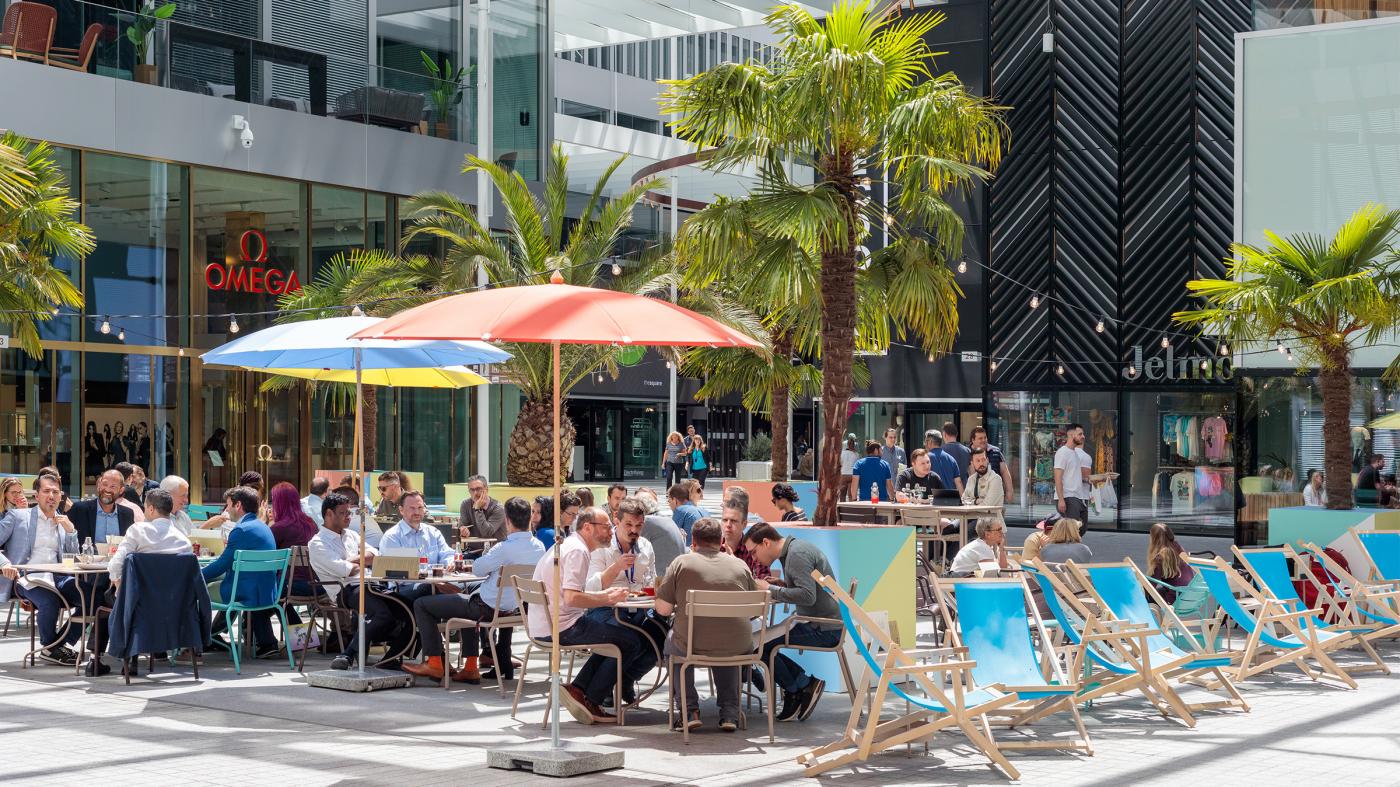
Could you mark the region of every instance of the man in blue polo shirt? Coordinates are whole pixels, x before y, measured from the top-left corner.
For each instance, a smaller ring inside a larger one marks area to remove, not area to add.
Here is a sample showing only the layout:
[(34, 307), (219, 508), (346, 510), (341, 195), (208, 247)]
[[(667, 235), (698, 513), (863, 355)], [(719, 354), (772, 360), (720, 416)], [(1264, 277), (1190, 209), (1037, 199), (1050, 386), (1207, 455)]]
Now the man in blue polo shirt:
[(945, 452), (943, 448), (944, 440), (943, 435), (936, 431), (932, 430), (925, 433), (925, 443), (927, 447), (932, 470), (942, 481), (945, 489), (956, 489), (960, 497), (962, 495), (963, 485), (962, 473), (957, 461), (954, 457)]
[(885, 501), (892, 501), (894, 497), (892, 468), (881, 456), (881, 444), (872, 440), (866, 442), (865, 457), (854, 463), (852, 470), (853, 476), (852, 483), (855, 487), (851, 492), (853, 498), (862, 501), (869, 501), (871, 497), (871, 490), (874, 486)]
[(690, 535), (693, 524), (705, 516), (704, 512), (690, 500), (690, 491), (687, 485), (681, 484), (674, 484), (668, 491), (668, 502), (672, 510), (672, 517), (675, 524), (684, 534), (686, 542), (690, 543)]

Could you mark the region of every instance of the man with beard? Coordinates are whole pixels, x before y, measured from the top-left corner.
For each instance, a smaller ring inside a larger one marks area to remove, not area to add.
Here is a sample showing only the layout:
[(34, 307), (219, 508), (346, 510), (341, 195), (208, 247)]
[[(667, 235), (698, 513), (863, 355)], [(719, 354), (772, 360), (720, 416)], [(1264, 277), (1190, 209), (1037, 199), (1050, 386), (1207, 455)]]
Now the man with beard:
[(105, 554), (107, 536), (124, 536), (135, 520), (134, 514), (130, 508), (117, 504), (125, 488), (124, 479), (119, 471), (111, 469), (99, 476), (96, 487), (96, 497), (75, 503), (69, 511), (68, 516), (76, 528), (79, 546), (91, 538), (101, 554)]

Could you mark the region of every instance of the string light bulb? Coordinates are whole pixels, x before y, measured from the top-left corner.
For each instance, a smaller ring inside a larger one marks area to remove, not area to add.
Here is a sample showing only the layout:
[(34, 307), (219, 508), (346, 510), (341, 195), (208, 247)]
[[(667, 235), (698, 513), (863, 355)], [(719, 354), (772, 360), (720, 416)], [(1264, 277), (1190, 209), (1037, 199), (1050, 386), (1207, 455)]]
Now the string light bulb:
[(602, 383), (603, 381), (603, 374), (600, 372), (596, 374), (596, 378), (595, 378), (597, 383)]
[(1065, 374), (1065, 369), (1062, 363), (1057, 363), (1056, 370), (1055, 370), (1057, 375), (1062, 376)]
[(111, 328), (109, 321), (105, 317), (99, 329), (100, 333), (105, 335), (110, 334)]
[(622, 267), (618, 263), (614, 262), (611, 267), (611, 272), (613, 277), (619, 277), (622, 273)]
[(358, 317), (364, 316), (364, 312), (361, 306), (357, 304), (352, 308), (351, 312), (351, 316)]
[(1096, 323), (1095, 327), (1095, 331), (1100, 334), (1104, 333), (1106, 327), (1105, 320), (1101, 317)]
[(998, 366), (997, 361), (993, 360), (989, 364), (989, 371), (995, 372)]
[(1137, 371), (1135, 365), (1130, 364), (1127, 370), (1128, 377), (1131, 378), (1136, 377)]
[(177, 353), (179, 357), (184, 357), (185, 355), (185, 351), (183, 347), (179, 348)]
[(967, 272), (967, 264), (966, 260), (960, 260), (957, 269), (958, 273), (963, 274)]
[(1036, 309), (1040, 304), (1040, 297), (1038, 293), (1034, 293), (1030, 299), (1029, 304), (1031, 309)]
[(1203, 359), (1200, 363), (1200, 369), (1203, 371), (1207, 371), (1210, 365), (1208, 361)]
[(1161, 339), (1160, 345), (1164, 349), (1170, 348), (1170, 341), (1168, 337), (1164, 335)]
[(872, 185), (872, 181), (870, 177), (866, 176), (867, 177), (862, 177), (859, 181), (859, 185), (864, 188), (868, 188)]
[(895, 215), (886, 213), (884, 219), (885, 223), (888, 227), (892, 227), (896, 224), (896, 220)]
[(1227, 356), (1230, 354), (1228, 345), (1229, 344), (1222, 342), (1219, 349), (1219, 354), (1222, 356)]
[(237, 334), (240, 330), (237, 320), (235, 315), (231, 315), (228, 332), (232, 334)]
[(1285, 348), (1285, 352), (1286, 354), (1287, 360), (1291, 362), (1294, 361), (1294, 357), (1291, 351), (1291, 348)]
[(1286, 349), (1284, 345), (1283, 346), (1281, 342), (1276, 344), (1276, 349), (1279, 354), (1282, 355), (1286, 354)]
[(119, 341), (125, 341), (125, 335), (124, 328), (120, 328), (117, 337)]
[(927, 359), (929, 363), (933, 363), (935, 361), (935, 357), (933, 353), (929, 353), (927, 356)]

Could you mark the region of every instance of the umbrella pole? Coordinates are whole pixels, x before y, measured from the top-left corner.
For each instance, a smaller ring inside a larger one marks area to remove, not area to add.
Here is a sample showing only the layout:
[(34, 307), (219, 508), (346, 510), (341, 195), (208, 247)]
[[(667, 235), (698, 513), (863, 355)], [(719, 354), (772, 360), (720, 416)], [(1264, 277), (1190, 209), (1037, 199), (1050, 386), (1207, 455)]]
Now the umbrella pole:
[(360, 506), (361, 526), (358, 569), (359, 579), (357, 639), (358, 649), (357, 663), (360, 675), (363, 676), (366, 669), (367, 647), (365, 628), (365, 597), (366, 593), (365, 572), (367, 535), (369, 510), (365, 502), (366, 489), (363, 483), (365, 471), (364, 442), (362, 432), (362, 409), (363, 405), (361, 348), (354, 349), (356, 385), (355, 438), (355, 469), (361, 482)]
[(556, 749), (561, 748), (560, 727), (560, 694), (561, 684), (559, 639), (559, 606), (562, 596), (562, 568), (560, 564), (560, 543), (564, 533), (561, 520), (560, 453), (561, 404), (560, 385), (560, 344), (556, 340), (552, 345), (553, 412), (552, 456), (553, 460), (553, 508), (555, 533), (554, 546), (554, 590), (550, 605), (552, 637), (551, 648), (551, 746)]

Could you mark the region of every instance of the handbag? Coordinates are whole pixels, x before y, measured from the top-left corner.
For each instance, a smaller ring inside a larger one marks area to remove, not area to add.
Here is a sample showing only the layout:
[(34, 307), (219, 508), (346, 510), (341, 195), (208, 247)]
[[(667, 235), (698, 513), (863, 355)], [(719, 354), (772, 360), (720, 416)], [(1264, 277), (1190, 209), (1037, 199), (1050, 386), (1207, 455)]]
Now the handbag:
[(286, 638), (289, 650), (296, 651), (315, 649), (319, 648), (321, 644), (318, 633), (310, 627), (310, 623), (302, 623), (289, 626)]

